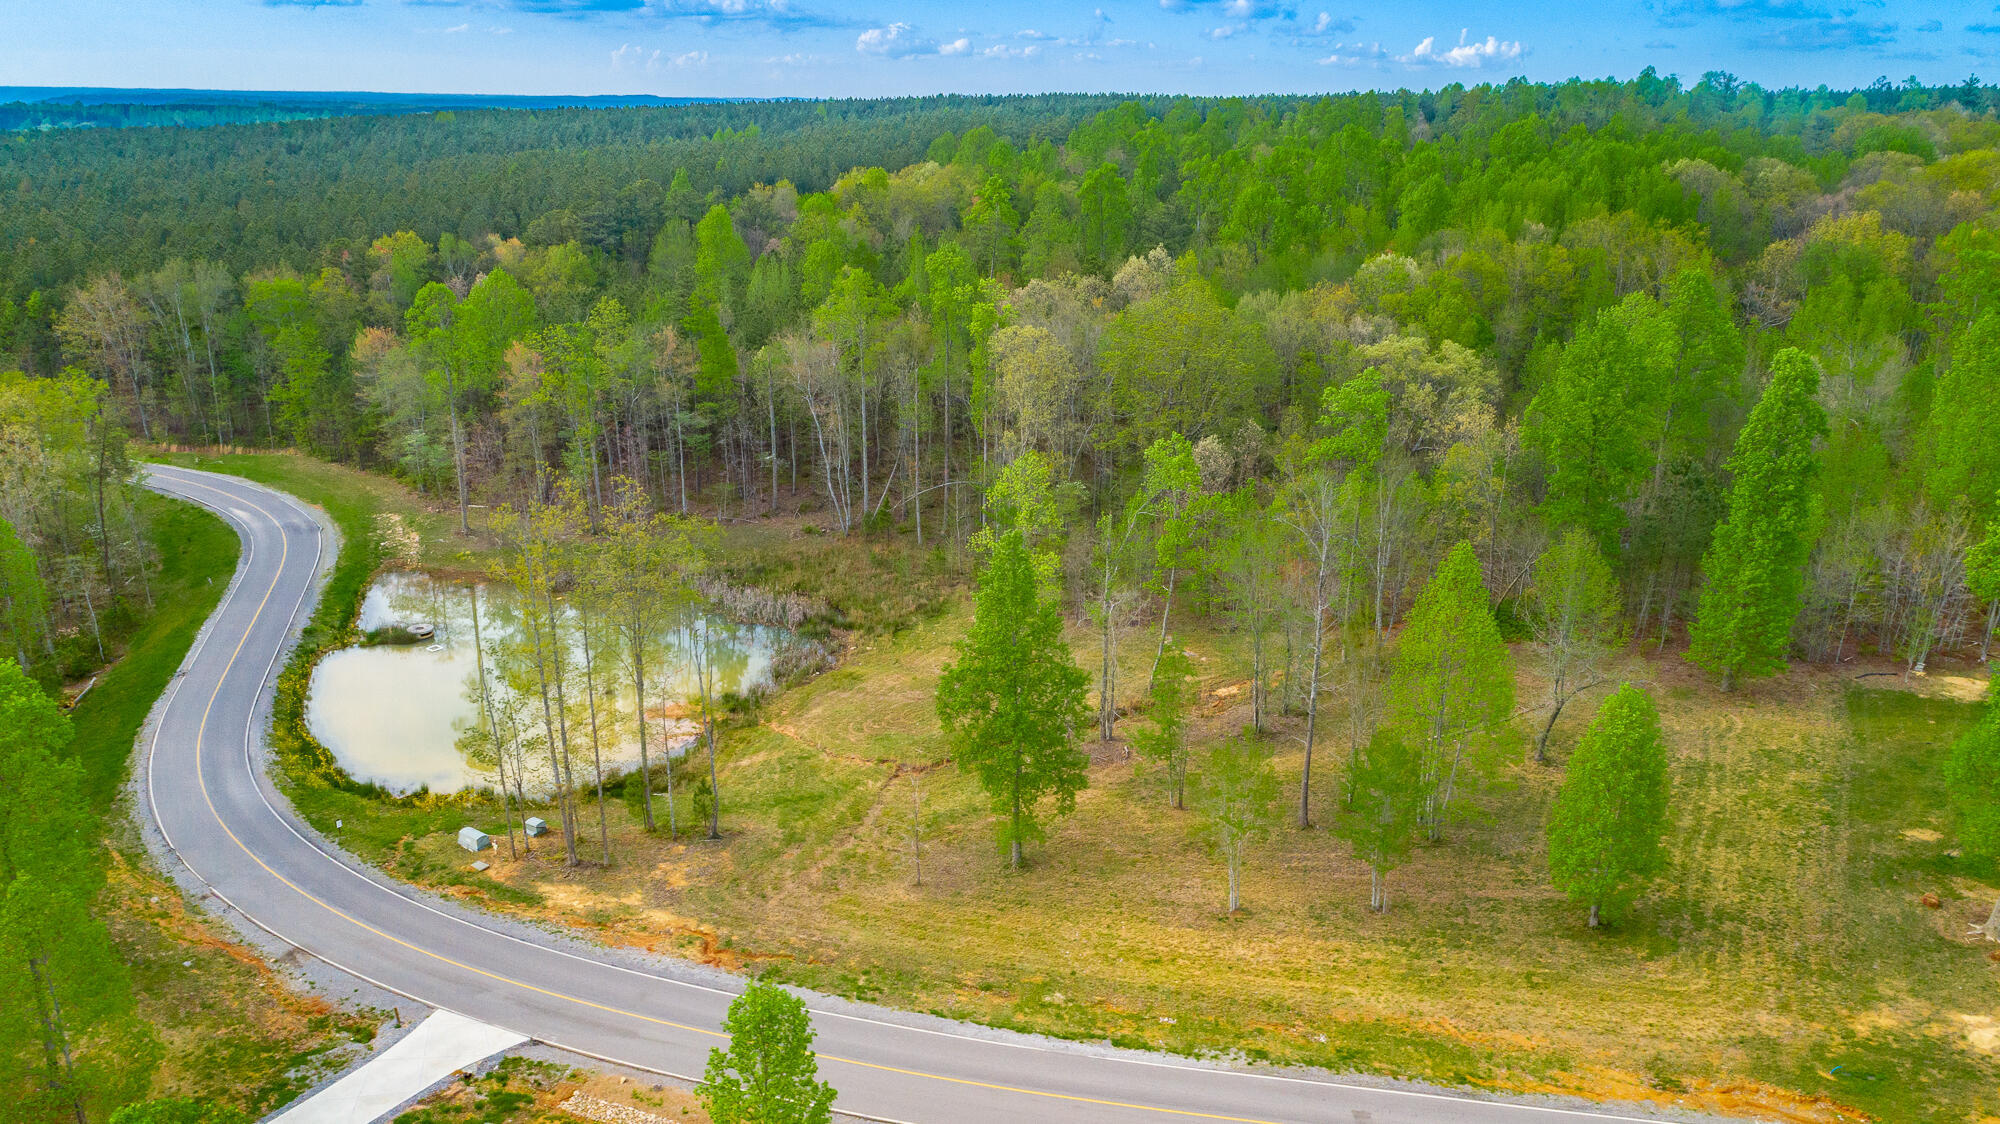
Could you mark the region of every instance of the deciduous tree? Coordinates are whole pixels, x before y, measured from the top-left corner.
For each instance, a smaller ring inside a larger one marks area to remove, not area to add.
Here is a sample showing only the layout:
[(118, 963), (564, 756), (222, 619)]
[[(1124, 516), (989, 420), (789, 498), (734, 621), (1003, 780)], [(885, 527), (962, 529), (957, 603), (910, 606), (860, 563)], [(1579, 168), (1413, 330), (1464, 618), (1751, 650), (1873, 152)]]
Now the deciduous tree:
[(1356, 753), (1350, 767), (1351, 810), (1337, 818), (1331, 831), (1353, 847), (1357, 857), (1368, 863), (1371, 870), (1370, 910), (1383, 913), (1389, 908), (1388, 875), (1399, 864), (1415, 841), (1425, 803), (1421, 755), (1396, 729), (1380, 729)]
[(1545, 761), (1549, 736), (1567, 701), (1598, 681), (1598, 672), (1615, 639), (1619, 625), (1618, 589), (1608, 567), (1591, 536), (1580, 528), (1571, 528), (1537, 560), (1528, 591), (1536, 647), (1548, 685), (1550, 713), (1536, 740), (1536, 761)]
[(1235, 913), (1240, 907), (1241, 867), (1246, 850), (1270, 830), (1281, 788), (1267, 752), (1254, 737), (1246, 733), (1224, 739), (1212, 748), (1194, 782), (1194, 802), (1212, 846), (1225, 863), (1228, 882), (1228, 912)]
[(1555, 886), (1589, 908), (1589, 926), (1598, 927), (1606, 911), (1619, 909), (1662, 867), (1661, 835), (1665, 827), (1668, 795), (1667, 760), (1657, 711), (1648, 693), (1627, 683), (1607, 699), (1568, 763), (1565, 779), (1555, 801), (1548, 826), (1549, 860)]
[(704, 1077), (695, 1090), (714, 1124), (828, 1124), (836, 1093), (831, 1085), (817, 1078), (817, 1059), (811, 1048), (815, 1035), (804, 1002), (775, 984), (755, 980), (733, 1001), (722, 1025), (730, 1046), (711, 1049)]
[(1513, 710), (1514, 692), (1511, 660), (1490, 610), (1478, 563), (1468, 543), (1461, 542), (1450, 550), (1412, 608), (1398, 642), (1387, 693), (1395, 727), (1417, 753), (1424, 796), (1423, 823), (1430, 839), (1439, 839), (1464, 775), (1483, 772)]

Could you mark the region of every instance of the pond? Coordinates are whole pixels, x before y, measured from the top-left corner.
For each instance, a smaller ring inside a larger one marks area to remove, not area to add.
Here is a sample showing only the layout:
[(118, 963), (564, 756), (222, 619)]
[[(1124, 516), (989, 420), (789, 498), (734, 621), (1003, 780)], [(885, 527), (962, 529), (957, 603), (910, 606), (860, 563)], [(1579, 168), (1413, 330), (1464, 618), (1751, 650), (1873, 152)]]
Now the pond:
[[(496, 786), (498, 763), (507, 765), (510, 788), (524, 780), (527, 793), (547, 792), (552, 769), (545, 715), (519, 595), (505, 583), (478, 585), (479, 628), (496, 726), (501, 730), (499, 761), (483, 733), (478, 698), (471, 585), (418, 573), (386, 573), (369, 589), (358, 622), (365, 634), (405, 624), (427, 624), (434, 633), (415, 643), (366, 644), (329, 653), (314, 670), (306, 707), (308, 728), (352, 777), (402, 794)], [(772, 685), (773, 657), (794, 638), (782, 629), (740, 624), (694, 610), (663, 626), (652, 641), (646, 672), (647, 741), (656, 762), (664, 746), (682, 752), (697, 730), (688, 702), (699, 697), (696, 656), (705, 640), (716, 694), (746, 694)], [(591, 643), (599, 741), (607, 776), (636, 769), (639, 758), (632, 675), (620, 637), (606, 630)], [(560, 604), (564, 702), (568, 704), (571, 769), (580, 787), (593, 775), (582, 619), (573, 606)]]

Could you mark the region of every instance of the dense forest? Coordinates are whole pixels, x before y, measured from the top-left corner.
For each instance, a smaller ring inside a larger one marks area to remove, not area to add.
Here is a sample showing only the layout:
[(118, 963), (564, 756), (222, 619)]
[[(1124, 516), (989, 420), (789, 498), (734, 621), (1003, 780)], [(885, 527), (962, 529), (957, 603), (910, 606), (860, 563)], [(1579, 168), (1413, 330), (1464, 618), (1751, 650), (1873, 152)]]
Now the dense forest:
[(544, 109), (566, 107), (654, 106), (684, 104), (704, 99), (642, 95), (569, 96), (413, 94), (345, 92), (121, 89), (0, 86), (0, 131), (88, 128), (187, 127), (277, 122), (351, 115), (373, 116), (445, 112), (474, 109)]
[[(1581, 528), (1614, 568), (1632, 632), (1665, 645), (1693, 614), (1755, 406), (1795, 348), (1811, 407), (1768, 441), (1816, 443), (1796, 505), (1797, 567), (1769, 557), (1793, 654), (1838, 661), (1871, 647), (1919, 668), (1938, 647), (1987, 646), (1993, 622), (1988, 536), (2000, 474), (2000, 430), (1990, 417), (2000, 315), (1981, 301), (1995, 283), (2000, 135), (1987, 86), (1767, 91), (1714, 74), (1688, 90), (1649, 73), (1629, 83), (1527, 84), (1307, 99), (956, 98), (330, 120), (255, 127), (28, 137), (3, 150), (21, 185), (0, 206), (13, 234), (0, 340), (31, 379), (8, 382), (9, 518), (40, 593), (9, 580), (8, 647), (25, 655), (82, 629), (118, 579), (118, 440), (281, 445), (395, 472), (460, 506), (526, 496), (566, 473), (599, 504), (612, 476), (645, 481), (661, 506), (735, 519), (806, 501), (834, 532), (893, 529), (956, 545), (984, 525), (983, 490), (1032, 451), (1079, 527), (1119, 507), (1178, 441), (1201, 472), (1174, 508), (1202, 508), (1189, 538), (1219, 544), (1242, 519), (1284, 522), (1315, 475), (1334, 474), (1338, 558), (1307, 603), (1386, 630), (1444, 545), (1468, 539), (1495, 598), (1517, 600), (1551, 536)], [(1225, 575), (1161, 544), (1147, 579), (1226, 607)], [(1074, 604), (1089, 600), (1088, 535), (1064, 556)], [(1763, 651), (1730, 670), (1769, 670), (1786, 652)]]

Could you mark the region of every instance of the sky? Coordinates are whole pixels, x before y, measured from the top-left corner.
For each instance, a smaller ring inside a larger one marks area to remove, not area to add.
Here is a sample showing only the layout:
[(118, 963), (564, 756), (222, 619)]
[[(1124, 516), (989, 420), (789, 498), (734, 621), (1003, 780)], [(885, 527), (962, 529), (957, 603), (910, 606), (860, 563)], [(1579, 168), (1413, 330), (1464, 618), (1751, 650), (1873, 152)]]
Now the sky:
[(34, 85), (521, 94), (653, 94), (673, 96), (880, 96), (940, 93), (1143, 92), (1210, 94), (1296, 93), (1583, 77), (1632, 77), (1649, 64), (1690, 84), (1711, 69), (1767, 85), (1861, 86), (1880, 76), (1955, 83), (1970, 74), (2000, 81), (2000, 9), (1993, 0), (1637, 0), (1358, 4), (1323, 0), (1103, 0), (1102, 6), (985, 0), (245, 0), (0, 0), (0, 85)]

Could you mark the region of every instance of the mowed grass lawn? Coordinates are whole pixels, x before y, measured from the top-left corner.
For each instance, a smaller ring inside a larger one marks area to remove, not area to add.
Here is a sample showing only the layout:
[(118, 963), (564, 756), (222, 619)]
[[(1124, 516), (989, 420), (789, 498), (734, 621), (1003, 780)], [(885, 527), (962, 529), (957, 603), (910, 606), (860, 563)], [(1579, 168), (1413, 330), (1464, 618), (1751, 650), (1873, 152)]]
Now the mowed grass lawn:
[[(721, 761), (724, 840), (690, 839), (684, 798), (679, 841), (641, 831), (630, 796), (611, 798), (612, 867), (564, 870), (556, 841), (476, 875), (450, 837), (466, 821), (500, 831), (499, 807), (478, 798), (434, 798), (399, 807), (329, 788), (294, 795), (314, 822), (397, 874), (490, 905), (574, 926), (607, 941), (671, 951), (864, 999), (1022, 1029), (1200, 1054), (1234, 1055), (1496, 1089), (1652, 1100), (1777, 1119), (1975, 1120), (2000, 1113), (2000, 970), (1964, 931), (1990, 909), (2000, 877), (1954, 858), (1938, 769), (1978, 690), (1807, 669), (1725, 696), (1676, 658), (1627, 655), (1617, 672), (1654, 690), (1667, 728), (1675, 784), (1667, 874), (1620, 924), (1598, 933), (1548, 885), (1542, 828), (1566, 755), (1608, 686), (1572, 704), (1555, 736), (1556, 764), (1529, 763), (1525, 739), (1469, 801), (1467, 817), (1393, 873), (1390, 913), (1366, 911), (1368, 872), (1325, 828), (1338, 814), (1345, 723), (1335, 704), (1315, 764), (1315, 829), (1279, 828), (1249, 856), (1242, 913), (1225, 917), (1223, 873), (1191, 813), (1170, 811), (1158, 785), (1119, 752), (1099, 752), (1088, 790), (1018, 873), (1003, 867), (985, 797), (950, 765), (932, 706), (936, 676), (970, 617), (966, 598), (934, 596), (942, 559), (901, 540), (845, 544), (771, 527), (731, 529), (725, 569), (856, 606), (850, 650), (837, 668), (781, 696), (726, 730)], [(1248, 656), (1239, 637), (1184, 617), (1203, 692), (1196, 735), (1210, 741), (1246, 723)], [(352, 473), (423, 536), (410, 558), (449, 569), (464, 562), (454, 514), (426, 509), (394, 484)], [(259, 476), (314, 500), (345, 488), (347, 472), (289, 457)], [(1121, 704), (1137, 703), (1154, 649), (1143, 619), (1121, 638)], [(1293, 796), (1301, 767), (1300, 719), (1277, 720), (1267, 738)], [(1078, 625), (1071, 634), (1080, 664), (1094, 671), (1096, 634)], [(1526, 651), (1516, 651), (1523, 702), (1538, 689)]]

